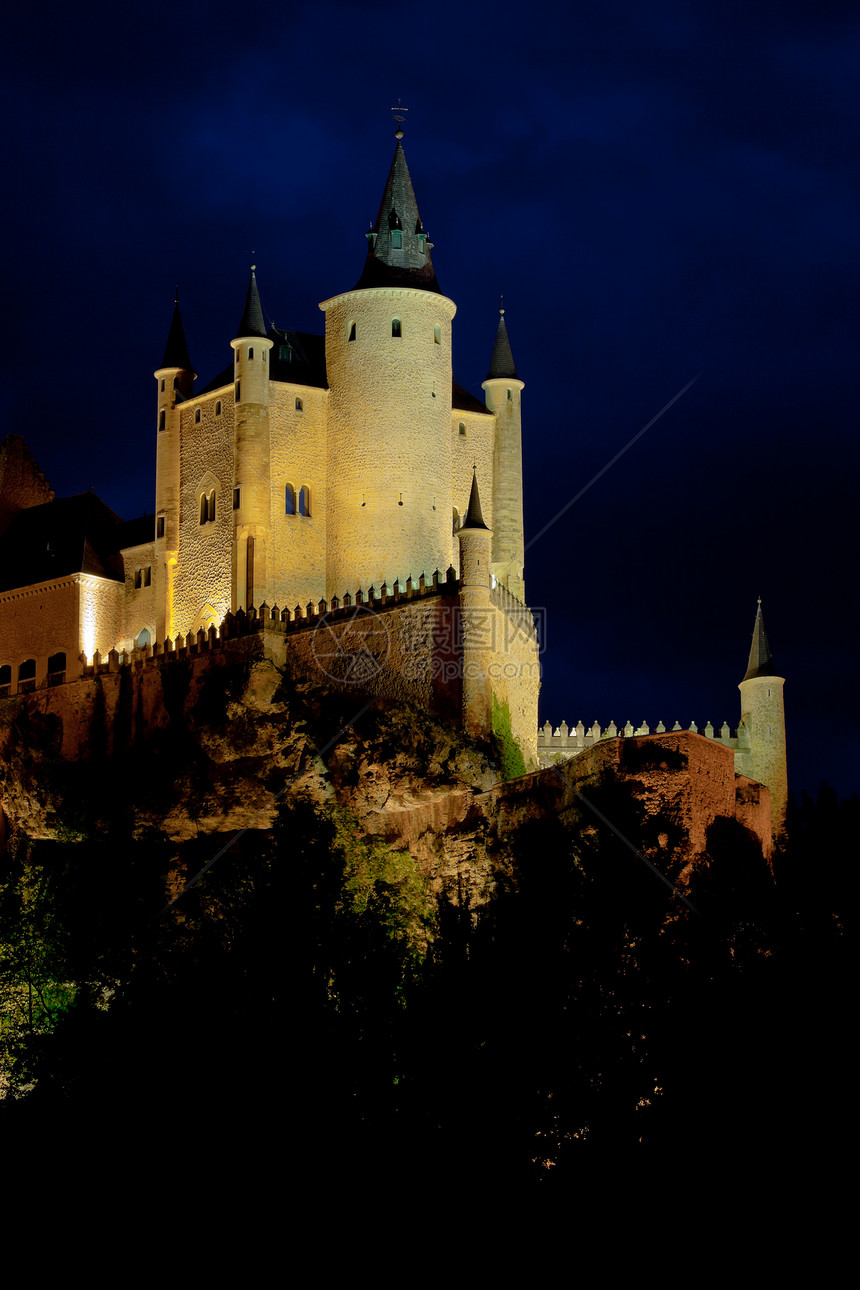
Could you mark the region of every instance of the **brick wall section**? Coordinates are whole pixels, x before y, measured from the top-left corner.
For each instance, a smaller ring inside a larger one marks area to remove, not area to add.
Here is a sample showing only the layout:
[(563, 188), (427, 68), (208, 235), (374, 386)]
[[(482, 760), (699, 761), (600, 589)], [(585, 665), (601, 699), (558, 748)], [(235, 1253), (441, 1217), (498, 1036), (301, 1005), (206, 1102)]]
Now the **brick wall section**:
[[(174, 582), (174, 619), (169, 635), (185, 634), (212, 620), (217, 625), (231, 608), (233, 519), (232, 514), (233, 454), (233, 385), (182, 407), (181, 428), (182, 433), (179, 561)], [(216, 518), (214, 523), (200, 524), (200, 492), (216, 490)], [(195, 425), (194, 414), (197, 407), (201, 409), (201, 423)], [(223, 408), (220, 417), (214, 411), (219, 400)]]
[(42, 683), (47, 673), (48, 656), (61, 651), (67, 655), (67, 672), (77, 668), (77, 658), (81, 649), (78, 621), (79, 586), (76, 575), (31, 587), (0, 594), (0, 666), (10, 664), (12, 675), (12, 694), (16, 690), (18, 666), (27, 659), (35, 658), (37, 685)]
[[(318, 603), (326, 594), (327, 460), (326, 451), (326, 427), (328, 392), (317, 388), (270, 383), (270, 461), (271, 495), (269, 538), (269, 604), (293, 610), (296, 604)], [(285, 487), (288, 482), (294, 487), (297, 505), (299, 490), (303, 485), (310, 489), (310, 517), (285, 514)], [(294, 408), (297, 397), (303, 402), (301, 411)], [(357, 588), (342, 586), (337, 595)]]

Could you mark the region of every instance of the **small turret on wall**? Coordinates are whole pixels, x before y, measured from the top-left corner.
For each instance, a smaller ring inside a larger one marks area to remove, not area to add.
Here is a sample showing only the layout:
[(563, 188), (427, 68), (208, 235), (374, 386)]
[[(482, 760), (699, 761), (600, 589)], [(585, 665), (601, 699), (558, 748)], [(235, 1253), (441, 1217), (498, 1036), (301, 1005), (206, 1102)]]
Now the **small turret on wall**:
[(788, 798), (785, 724), (783, 694), (784, 678), (777, 675), (764, 626), (761, 603), (759, 598), (747, 670), (739, 686), (741, 694), (741, 724), (738, 731), (739, 747), (736, 757), (736, 769), (749, 778), (765, 784), (771, 790), (773, 838), (783, 832)]
[(180, 486), (180, 405), (193, 394), (196, 375), (190, 360), (179, 307), (178, 291), (174, 301), (174, 312), (161, 365), (154, 373), (157, 384), (157, 468), (156, 491), (155, 573), (156, 625), (158, 640), (173, 634), (173, 585), (179, 554)]
[(476, 474), (474, 474), (466, 519), (457, 534), (461, 552), (460, 606), (462, 629), (462, 697), (464, 729), (472, 736), (486, 738), (492, 728), (492, 691), (490, 677), (492, 650), (490, 579), (490, 562), (492, 550), (492, 533), (483, 520)]

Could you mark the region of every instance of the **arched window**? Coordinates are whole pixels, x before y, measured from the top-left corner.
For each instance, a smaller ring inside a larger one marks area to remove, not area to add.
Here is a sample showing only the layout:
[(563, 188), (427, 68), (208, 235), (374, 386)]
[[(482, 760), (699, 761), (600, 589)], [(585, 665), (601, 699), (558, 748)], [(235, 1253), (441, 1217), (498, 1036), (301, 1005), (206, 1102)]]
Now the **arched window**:
[(296, 496), (294, 487), (288, 483), (285, 486), (285, 515), (292, 516), (296, 514)]
[(195, 412), (195, 424), (200, 424), (201, 420), (201, 409), (197, 408)]
[(459, 424), (459, 435), (466, 437), (466, 427), (465, 423), (461, 422)]
[(10, 665), (4, 665), (0, 667), (0, 696), (6, 697), (11, 686), (12, 674), (12, 670)]
[(355, 341), (356, 337), (356, 323), (353, 321), (349, 323), (348, 332), (348, 341)]
[(158, 428), (159, 431), (164, 431), (166, 427), (166, 411), (162, 408), (159, 413), (159, 417)]
[(434, 325), (434, 343), (441, 345), (441, 327), (438, 325)]
[(400, 338), (402, 334), (401, 325), (401, 320), (396, 318), (392, 320), (391, 329), (391, 335), (395, 338)]
[(253, 361), (254, 357), (254, 351), (253, 347), (249, 347), (248, 352), (248, 359)]
[(152, 639), (151, 634), (148, 628), (143, 628), (138, 635), (135, 642), (138, 648), (142, 650), (146, 646), (151, 644)]
[(62, 684), (65, 679), (66, 663), (66, 653), (61, 651), (50, 656), (48, 660), (47, 670), (48, 674), (47, 681), (49, 686)]
[(301, 486), (298, 497), (298, 511), (301, 516), (310, 517), (310, 494), (308, 486)]
[(208, 504), (206, 494), (202, 493), (200, 497), (200, 503), (199, 522), (201, 526), (207, 523), (208, 515)]
[(215, 415), (219, 417), (222, 413), (222, 404), (220, 400), (216, 402), (215, 409)]
[(34, 659), (28, 659), (20, 664), (18, 670), (18, 689), (19, 693), (23, 693), (31, 691), (35, 689), (36, 664)]
[(214, 522), (216, 517), (216, 494), (215, 489), (209, 492), (208, 501), (208, 518), (209, 522)]
[(301, 398), (297, 397), (295, 400), (295, 410), (299, 411), (303, 411), (303, 403)]

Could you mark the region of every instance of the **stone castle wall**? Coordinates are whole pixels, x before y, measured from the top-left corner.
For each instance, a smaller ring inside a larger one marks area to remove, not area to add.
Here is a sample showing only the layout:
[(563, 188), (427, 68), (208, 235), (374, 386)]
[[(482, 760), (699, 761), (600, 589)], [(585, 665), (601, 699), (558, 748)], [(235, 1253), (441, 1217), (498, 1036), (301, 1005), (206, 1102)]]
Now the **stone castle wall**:
[[(292, 607), (318, 601), (326, 595), (327, 470), (326, 435), (328, 390), (271, 382), (269, 407), (271, 500), (268, 554), (270, 603)], [(298, 510), (299, 489), (304, 485), (310, 492), (310, 515), (286, 515), (286, 484), (292, 485)], [(301, 410), (296, 408), (296, 399), (301, 400)], [(339, 595), (349, 589), (342, 587)]]

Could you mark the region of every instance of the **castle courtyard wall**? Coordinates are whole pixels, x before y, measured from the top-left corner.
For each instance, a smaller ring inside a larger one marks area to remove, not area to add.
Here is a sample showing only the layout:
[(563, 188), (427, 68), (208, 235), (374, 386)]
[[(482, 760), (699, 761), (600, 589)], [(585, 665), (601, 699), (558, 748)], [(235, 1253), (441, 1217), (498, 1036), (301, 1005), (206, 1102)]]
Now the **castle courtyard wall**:
[[(174, 615), (168, 634), (187, 633), (211, 622), (218, 624), (231, 609), (233, 528), (232, 502), (234, 417), (233, 412), (233, 387), (229, 385), (183, 407), (181, 415), (180, 501), (180, 531), (179, 558), (174, 581)], [(214, 522), (200, 523), (200, 493), (216, 491), (216, 514)], [(202, 421), (196, 423), (194, 417), (199, 407)], [(215, 412), (219, 401), (222, 409), (220, 415)]]
[[(322, 389), (272, 382), (269, 405), (271, 501), (268, 546), (268, 604), (294, 609), (296, 605), (317, 604), (326, 595), (327, 469), (326, 439), (328, 391)], [(308, 487), (310, 496), (310, 515), (286, 514), (286, 487), (288, 483), (293, 487), (297, 511), (300, 488)], [(296, 408), (296, 399), (301, 400), (301, 409)], [(348, 588), (343, 587), (338, 594), (342, 595)]]

